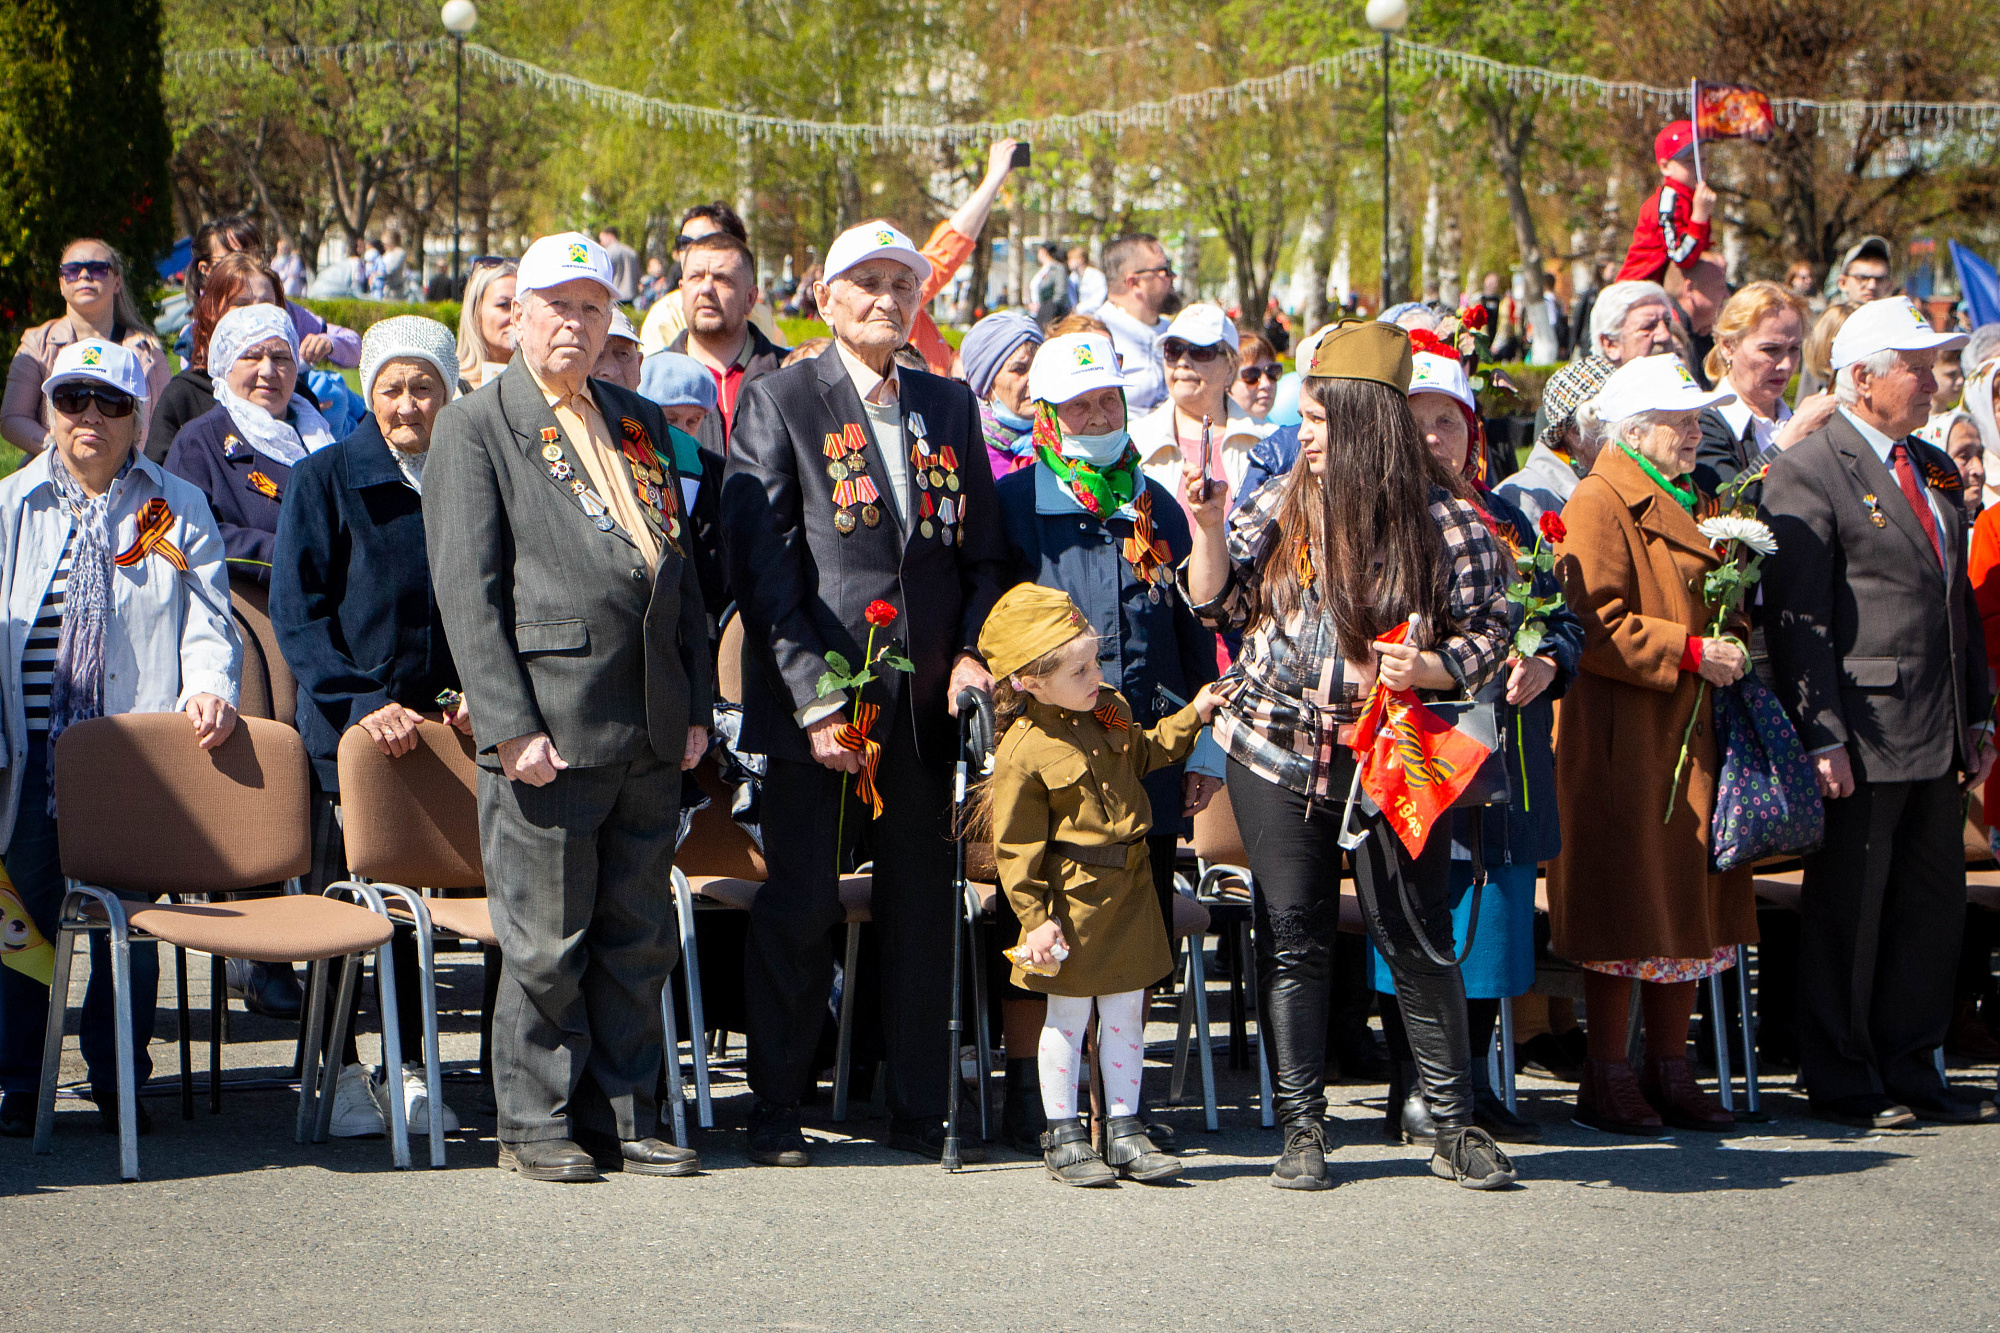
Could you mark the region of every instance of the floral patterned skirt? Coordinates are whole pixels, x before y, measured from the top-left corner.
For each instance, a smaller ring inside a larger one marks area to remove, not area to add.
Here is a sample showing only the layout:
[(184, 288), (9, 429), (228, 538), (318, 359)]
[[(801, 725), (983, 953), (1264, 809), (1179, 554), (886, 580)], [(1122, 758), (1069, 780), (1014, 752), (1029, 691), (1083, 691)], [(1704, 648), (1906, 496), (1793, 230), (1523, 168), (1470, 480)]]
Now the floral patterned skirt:
[(1726, 970), (1735, 965), (1737, 945), (1719, 946), (1708, 958), (1687, 958), (1653, 957), (1624, 960), (1598, 961), (1580, 961), (1577, 966), (1597, 973), (1662, 984), (1674, 984), (1702, 979)]

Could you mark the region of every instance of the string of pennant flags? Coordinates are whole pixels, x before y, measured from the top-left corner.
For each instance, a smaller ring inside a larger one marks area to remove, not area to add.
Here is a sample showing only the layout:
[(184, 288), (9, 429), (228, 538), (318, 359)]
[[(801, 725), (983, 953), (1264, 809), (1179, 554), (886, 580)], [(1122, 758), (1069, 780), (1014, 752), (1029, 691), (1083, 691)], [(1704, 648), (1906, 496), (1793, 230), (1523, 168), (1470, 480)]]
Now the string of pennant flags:
[[(1002, 137), (1063, 144), (1268, 109), (1381, 67), (1383, 46), (1369, 43), (1270, 75), (1119, 108), (1023, 119), (969, 122), (828, 122), (738, 111), (666, 100), (607, 86), (510, 57), (479, 43), (464, 44), (466, 62), (506, 82), (653, 126), (856, 148), (884, 149), (985, 142)], [(1396, 38), (1388, 43), (1391, 68), (1554, 97), (1657, 117), (1691, 113), (1691, 87), (1663, 87), (1524, 66)], [(2000, 130), (2000, 102), (1858, 101), (1773, 97), (1768, 99), (1775, 128), (1910, 133), (1940, 131), (1988, 135)], [(166, 71), (179, 76), (248, 72), (261, 66), (279, 71), (331, 61), (347, 69), (384, 60), (414, 62), (451, 53), (451, 38), (167, 52)]]

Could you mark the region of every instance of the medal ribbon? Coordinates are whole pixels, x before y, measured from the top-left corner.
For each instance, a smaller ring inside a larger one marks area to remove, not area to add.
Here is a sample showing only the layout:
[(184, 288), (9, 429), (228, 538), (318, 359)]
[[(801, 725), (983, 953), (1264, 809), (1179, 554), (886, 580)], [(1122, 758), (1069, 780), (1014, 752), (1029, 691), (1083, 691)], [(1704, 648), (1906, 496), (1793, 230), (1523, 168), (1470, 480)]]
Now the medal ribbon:
[(1133, 531), (1123, 542), (1123, 554), (1142, 582), (1155, 583), (1162, 581), (1163, 571), (1171, 557), (1171, 550), (1167, 543), (1153, 537), (1150, 493), (1141, 490), (1134, 503), (1135, 515)]
[(843, 749), (861, 752), (862, 766), (857, 778), (856, 788), (858, 796), (870, 803), (873, 818), (880, 818), (884, 806), (875, 784), (875, 776), (881, 753), (880, 742), (870, 739), (868, 734), (880, 711), (880, 705), (858, 701), (853, 704), (853, 721), (836, 728), (835, 740)]
[(255, 491), (269, 499), (278, 500), (280, 495), (279, 489), (274, 481), (261, 471), (253, 470), (247, 477), (248, 482)]
[(1124, 731), (1128, 729), (1129, 724), (1119, 713), (1116, 702), (1107, 702), (1093, 710), (1092, 715), (1108, 730)]
[(174, 516), (165, 498), (155, 497), (146, 502), (137, 515), (138, 530), (134, 542), (123, 552), (114, 557), (114, 565), (127, 568), (137, 564), (149, 554), (157, 553), (176, 569), (185, 572), (189, 567), (185, 556), (167, 536), (174, 522)]

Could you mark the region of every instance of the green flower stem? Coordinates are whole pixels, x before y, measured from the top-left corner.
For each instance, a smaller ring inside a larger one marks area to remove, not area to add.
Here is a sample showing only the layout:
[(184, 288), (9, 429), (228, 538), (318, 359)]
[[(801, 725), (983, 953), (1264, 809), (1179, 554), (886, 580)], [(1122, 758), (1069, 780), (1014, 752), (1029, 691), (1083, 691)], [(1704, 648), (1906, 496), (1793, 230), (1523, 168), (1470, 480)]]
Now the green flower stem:
[(1515, 722), (1517, 753), (1521, 776), (1523, 809), (1523, 814), (1531, 812), (1531, 801), (1529, 791), (1529, 783), (1525, 760), (1525, 746), (1521, 715), (1518, 708), (1515, 715)]
[[(854, 702), (859, 702), (861, 692), (872, 675), (873, 643), (877, 627), (871, 623), (866, 643), (860, 683), (855, 689)], [(838, 814), (835, 856), (836, 856), (836, 881), (843, 873), (841, 866), (844, 844), (844, 821), (848, 793), (844, 791)]]

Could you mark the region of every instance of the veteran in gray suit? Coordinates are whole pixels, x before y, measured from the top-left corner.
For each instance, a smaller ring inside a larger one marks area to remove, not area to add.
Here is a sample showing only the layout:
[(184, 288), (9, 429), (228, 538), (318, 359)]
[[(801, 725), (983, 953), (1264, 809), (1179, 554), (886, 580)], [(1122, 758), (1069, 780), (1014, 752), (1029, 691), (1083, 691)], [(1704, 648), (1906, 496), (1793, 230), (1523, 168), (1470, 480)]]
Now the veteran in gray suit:
[(707, 749), (713, 686), (702, 597), (686, 544), (684, 494), (658, 407), (617, 386), (587, 378), (608, 335), (614, 294), (609, 261), (595, 242), (573, 232), (537, 240), (520, 263), (514, 321), (518, 354), (505, 373), (439, 414), (425, 480), (425, 526), (438, 604), (469, 703), (481, 765), (479, 804), (482, 851), (504, 965), (493, 1038), (501, 1165), (535, 1180), (593, 1180), (601, 1168), (665, 1176), (694, 1172), (695, 1154), (659, 1140), (656, 1089), (665, 1058), (660, 996), (677, 951), (670, 883), (682, 778)]

